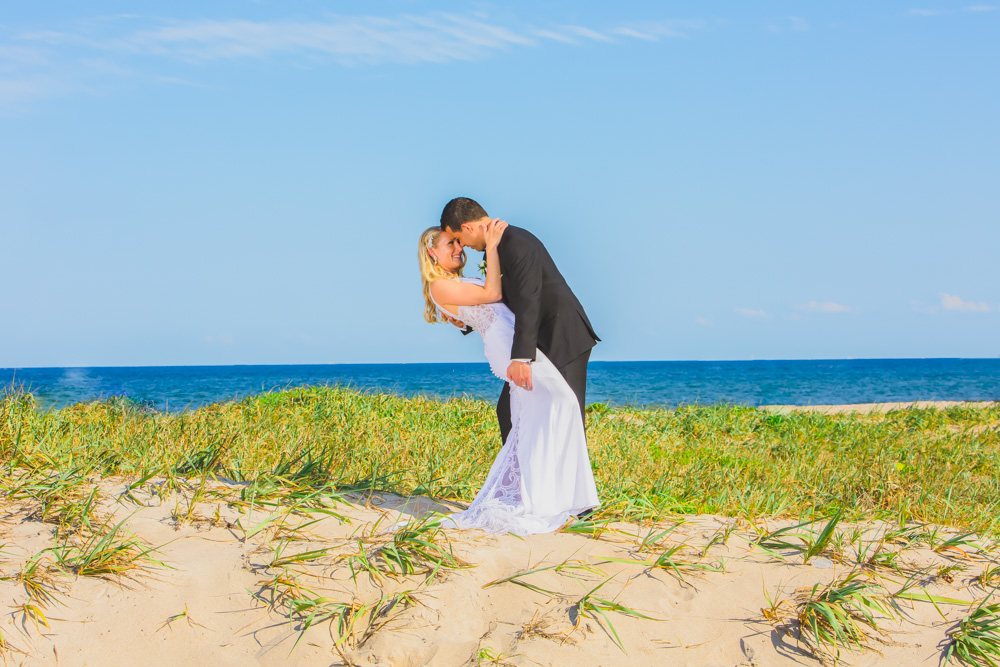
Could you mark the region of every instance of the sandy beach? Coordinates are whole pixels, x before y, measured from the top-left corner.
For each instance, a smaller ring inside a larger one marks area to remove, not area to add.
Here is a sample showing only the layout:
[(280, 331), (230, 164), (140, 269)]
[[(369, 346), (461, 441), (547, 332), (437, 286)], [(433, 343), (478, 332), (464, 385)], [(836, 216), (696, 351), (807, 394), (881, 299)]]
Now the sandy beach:
[(764, 406), (760, 409), (785, 414), (792, 412), (814, 412), (824, 414), (860, 414), (885, 413), (895, 410), (918, 409), (945, 409), (958, 407), (977, 408), (989, 408), (998, 406), (998, 402), (925, 401), (908, 402), (871, 403), (847, 405), (828, 405), (794, 406), (782, 405)]
[[(807, 563), (800, 550), (783, 548), (761, 538), (796, 521), (731, 519), (717, 516), (674, 516), (649, 524), (601, 523), (582, 533), (565, 532), (524, 538), (452, 532), (434, 539), (454, 550), (454, 567), (402, 575), (367, 573), (350, 557), (365, 553), (375, 562), (388, 539), (381, 528), (461, 505), (381, 494), (348, 495), (315, 511), (226, 503), (237, 498), (242, 485), (210, 482), (181, 492), (159, 493), (157, 479), (132, 490), (121, 480), (105, 479), (96, 483), (100, 500), (94, 513), (155, 552), (120, 575), (82, 576), (57, 569), (53, 525), (32, 516), (30, 503), (6, 502), (3, 507), (0, 597), (10, 611), (0, 621), (8, 665), (57, 665), (210, 664), (407, 666), (412, 665), (717, 665), (749, 667), (817, 664), (795, 624), (796, 599), (852, 572), (887, 595), (904, 591), (879, 618), (867, 651), (840, 649), (844, 665), (935, 665), (956, 621), (988, 590), (982, 575), (996, 560), (995, 546), (965, 538), (947, 546), (956, 532), (925, 526), (905, 534), (891, 524), (839, 525), (836, 539)], [(38, 578), (51, 601), (35, 613), (22, 575), (33, 554), (45, 574)], [(874, 553), (892, 553), (893, 568), (878, 566)], [(913, 599), (924, 595), (950, 600), (936, 605)], [(818, 535), (821, 523), (794, 532)], [(303, 622), (313, 613), (312, 625), (302, 633)]]
[[(370, 507), (345, 508), (350, 524), (329, 517), (309, 527), (305, 538), (288, 544), (285, 555), (333, 547), (329, 558), (291, 568), (304, 586), (325, 598), (361, 603), (409, 590), (415, 602), (384, 619), (385, 626), (340, 654), (333, 648), (336, 623), (320, 622), (301, 637), (285, 616), (265, 604), (271, 594), (263, 584), (283, 570), (269, 567), (277, 542), (272, 528), (244, 542), (239, 531), (219, 525), (173, 525), (171, 501), (115, 512), (129, 517), (123, 527), (149, 544), (160, 545), (155, 557), (164, 563), (128, 577), (60, 579), (46, 628), (16, 612), (3, 618), (4, 636), (28, 655), (7, 654), (12, 665), (131, 665), (140, 659), (147, 664), (458, 665), (490, 663), (488, 650), (506, 664), (689, 665), (789, 665), (810, 663), (793, 638), (780, 636), (763, 615), (768, 595), (788, 598), (799, 588), (830, 582), (849, 568), (822, 560), (803, 565), (801, 557), (789, 553), (784, 559), (749, 547), (758, 534), (723, 517), (687, 516), (653, 551), (639, 552), (642, 537), (671, 527), (613, 524), (598, 538), (562, 533), (524, 539), (477, 534), (453, 535), (455, 551), (471, 567), (449, 571), (424, 584), (425, 576), (386, 580), (383, 592), (365, 575), (352, 582), (349, 569), (336, 555), (352, 552), (350, 539), (403, 499), (377, 496)], [(927, 603), (913, 603), (904, 620), (885, 623), (886, 643), (849, 661), (855, 665), (916, 664), (935, 660), (948, 623)], [(933, 575), (929, 588), (936, 595), (973, 600), (974, 592), (965, 590), (981, 568), (974, 562), (919, 548), (905, 555), (914, 567), (963, 567), (950, 583)], [(7, 531), (5, 575), (17, 570), (17, 552), (31, 553), (51, 544), (50, 526), (26, 520)], [(614, 613), (578, 617), (575, 601), (605, 580), (598, 594), (648, 616), (650, 620)], [(609, 560), (642, 560), (679, 543), (676, 561), (708, 565), (710, 570), (652, 568)], [(484, 588), (488, 583), (534, 569), (561, 564), (567, 569), (543, 571), (520, 580), (552, 593), (536, 591), (510, 582)], [(27, 601), (21, 587), (8, 581), (0, 590), (11, 607)], [(235, 522), (238, 517), (223, 510), (217, 523)], [(727, 540), (705, 548), (732, 527)], [(768, 531), (793, 523), (767, 522)], [(869, 526), (872, 538), (886, 526)], [(951, 606), (952, 617), (965, 610)], [(426, 510), (427, 500), (414, 504)]]

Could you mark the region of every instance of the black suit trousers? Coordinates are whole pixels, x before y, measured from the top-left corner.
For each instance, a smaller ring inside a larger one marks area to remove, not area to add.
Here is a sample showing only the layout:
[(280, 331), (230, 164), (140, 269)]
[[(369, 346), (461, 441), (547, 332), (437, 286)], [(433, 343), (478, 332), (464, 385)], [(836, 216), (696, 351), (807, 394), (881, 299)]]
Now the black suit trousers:
[[(576, 395), (579, 405), (584, 424), (586, 424), (585, 407), (587, 376), (587, 369), (592, 350), (587, 350), (586, 352), (558, 369)], [(503, 444), (505, 443), (512, 428), (510, 401), (510, 386), (508, 381), (504, 386), (497, 403), (496, 410)]]

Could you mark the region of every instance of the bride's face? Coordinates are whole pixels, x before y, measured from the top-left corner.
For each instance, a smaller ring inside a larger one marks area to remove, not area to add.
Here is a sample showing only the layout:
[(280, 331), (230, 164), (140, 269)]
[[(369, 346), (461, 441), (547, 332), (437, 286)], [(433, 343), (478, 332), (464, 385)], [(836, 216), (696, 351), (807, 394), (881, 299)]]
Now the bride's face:
[(438, 235), (436, 244), (428, 251), (430, 255), (436, 259), (439, 266), (443, 269), (450, 272), (457, 272), (461, 266), (463, 247), (461, 241), (455, 236), (448, 232), (443, 232)]

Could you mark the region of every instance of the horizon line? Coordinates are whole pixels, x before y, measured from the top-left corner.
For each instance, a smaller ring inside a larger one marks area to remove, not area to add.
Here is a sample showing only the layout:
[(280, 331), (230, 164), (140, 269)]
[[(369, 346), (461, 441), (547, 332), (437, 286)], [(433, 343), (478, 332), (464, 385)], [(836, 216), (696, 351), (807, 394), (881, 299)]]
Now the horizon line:
[[(488, 365), (487, 361), (435, 362), (337, 362), (234, 364), (163, 364), (141, 365), (88, 365), (54, 366), (14, 366), (0, 367), (0, 371), (44, 370), (61, 369), (97, 369), (186, 368), (226, 368), (320, 366), (395, 366), (418, 365), (438, 365), (459, 366)], [(730, 363), (836, 361), (977, 361), (1000, 360), (1000, 355), (992, 357), (819, 357), (727, 359), (607, 359), (591, 360), (590, 364), (615, 363)]]

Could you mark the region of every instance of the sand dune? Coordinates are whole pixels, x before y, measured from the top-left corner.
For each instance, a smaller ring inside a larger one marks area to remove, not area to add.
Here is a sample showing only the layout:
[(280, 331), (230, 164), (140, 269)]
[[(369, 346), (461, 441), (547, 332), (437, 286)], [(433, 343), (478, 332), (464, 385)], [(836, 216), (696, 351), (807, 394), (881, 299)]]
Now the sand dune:
[[(359, 541), (380, 525), (450, 507), (425, 498), (404, 499), (388, 495), (354, 496), (335, 507), (345, 520), (323, 514), (278, 516), (267, 524), (270, 510), (257, 509), (248, 517), (221, 500), (199, 503), (189, 515), (187, 496), (137, 494), (138, 504), (117, 500), (125, 486), (110, 480), (101, 483), (107, 497), (101, 507), (130, 533), (158, 549), (153, 556), (161, 562), (119, 579), (54, 574), (57, 601), (44, 608), (48, 628), (17, 609), (29, 599), (24, 587), (15, 580), (0, 581), (0, 598), (11, 611), (0, 622), (10, 664), (39, 665), (317, 665), (348, 664), (370, 666), (507, 664), (514, 665), (681, 665), (766, 666), (816, 664), (803, 645), (764, 618), (769, 596), (790, 599), (797, 590), (828, 583), (849, 571), (855, 553), (844, 543), (842, 563), (821, 558), (806, 564), (795, 551), (770, 552), (750, 545), (760, 534), (794, 522), (745, 523), (718, 516), (677, 516), (656, 526), (615, 523), (597, 537), (568, 533), (520, 537), (448, 532), (457, 558), (469, 567), (377, 581), (362, 573), (352, 578), (347, 556), (378, 545)], [(947, 630), (968, 608), (958, 605), (940, 605), (946, 619), (929, 603), (900, 601), (900, 617), (879, 622), (886, 634), (865, 653), (842, 652), (847, 664), (935, 664)], [(970, 601), (985, 594), (972, 580), (985, 568), (984, 555), (891, 545), (904, 569), (929, 568), (919, 580), (932, 594)], [(265, 583), (279, 577), (299, 581), (299, 596), (360, 605), (381, 599), (374, 615), (361, 614), (349, 639), (336, 648), (337, 622), (317, 622), (299, 638), (302, 616), (290, 623), (285, 588), (269, 589)], [(23, 515), (16, 505), (5, 506), (0, 569), (7, 578), (16, 575), (31, 555), (53, 545), (52, 526)], [(600, 585), (591, 596), (623, 604), (649, 620), (609, 610), (604, 615), (580, 608), (579, 599)], [(284, 535), (281, 557), (327, 548), (325, 556), (305, 564), (271, 566)], [(680, 571), (618, 561), (653, 559), (677, 545), (684, 545), (671, 555)], [(513, 583), (487, 584), (532, 569), (561, 565), (519, 578), (535, 589)], [(893, 593), (906, 577), (884, 571), (878, 581)], [(874, 544), (889, 526), (873, 524), (857, 527)], [(648, 550), (639, 549), (644, 537), (666, 531)], [(232, 496), (238, 488), (219, 485), (215, 491)], [(55, 556), (50, 552), (40, 558), (46, 564)]]

